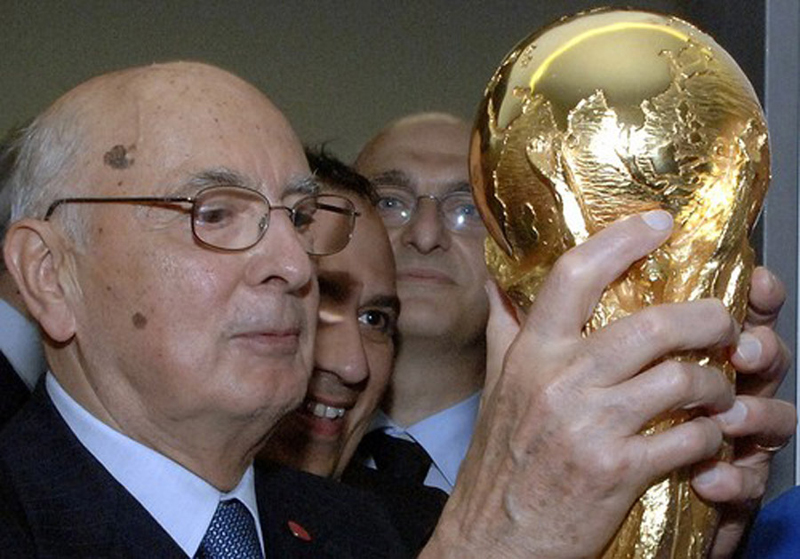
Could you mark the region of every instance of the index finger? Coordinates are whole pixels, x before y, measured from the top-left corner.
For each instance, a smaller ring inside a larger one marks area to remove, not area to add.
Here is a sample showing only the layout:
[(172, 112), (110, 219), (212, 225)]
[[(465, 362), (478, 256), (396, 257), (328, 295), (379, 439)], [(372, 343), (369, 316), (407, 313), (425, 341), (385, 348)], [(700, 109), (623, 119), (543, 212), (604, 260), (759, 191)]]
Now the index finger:
[(673, 220), (669, 213), (660, 209), (618, 220), (560, 257), (548, 275), (534, 301), (523, 328), (545, 338), (555, 338), (579, 336), (583, 327), (590, 317), (606, 287), (620, 276), (635, 262), (653, 251), (668, 238), (672, 230)]
[(487, 360), (482, 401), (486, 400), (493, 392), (495, 386), (501, 374), (504, 359), (510, 345), (520, 330), (519, 322), (509, 300), (501, 292), (495, 281), (488, 281), (485, 287), (488, 295), (490, 312), (486, 330), (486, 346)]

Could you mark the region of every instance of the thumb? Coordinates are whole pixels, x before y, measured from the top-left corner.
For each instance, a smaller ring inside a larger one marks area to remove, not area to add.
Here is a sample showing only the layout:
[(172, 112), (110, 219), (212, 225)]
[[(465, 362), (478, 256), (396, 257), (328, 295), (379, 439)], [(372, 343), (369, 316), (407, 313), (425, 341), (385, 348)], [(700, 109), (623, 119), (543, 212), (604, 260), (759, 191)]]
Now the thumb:
[(485, 382), (483, 396), (484, 401), (490, 397), (500, 377), (506, 353), (512, 342), (520, 331), (520, 324), (517, 318), (515, 310), (511, 302), (500, 290), (496, 283), (490, 280), (485, 285), (489, 302), (489, 315), (486, 332), (487, 361)]

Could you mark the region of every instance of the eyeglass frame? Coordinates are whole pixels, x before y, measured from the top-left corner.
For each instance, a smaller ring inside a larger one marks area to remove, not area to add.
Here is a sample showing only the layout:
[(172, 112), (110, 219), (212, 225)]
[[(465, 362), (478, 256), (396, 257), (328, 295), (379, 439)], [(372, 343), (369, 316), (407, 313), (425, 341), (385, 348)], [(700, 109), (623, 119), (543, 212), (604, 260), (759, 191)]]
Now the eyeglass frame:
[[(346, 210), (332, 205), (323, 204), (316, 206), (324, 210), (349, 216), (349, 230), (346, 241), (341, 248), (330, 252), (318, 253), (305, 249), (306, 253), (312, 256), (327, 256), (341, 251), (347, 246), (352, 238), (355, 225), (355, 219), (362, 214), (355, 209), (353, 202), (345, 196), (328, 193), (317, 193), (304, 196), (299, 199), (291, 206), (271, 204), (264, 194), (254, 189), (243, 186), (230, 184), (218, 184), (203, 188), (192, 196), (128, 196), (106, 197), (70, 197), (57, 199), (51, 203), (44, 215), (43, 220), (48, 221), (58, 207), (66, 204), (75, 203), (81, 204), (88, 203), (152, 204), (172, 204), (185, 203), (192, 204), (189, 213), (193, 238), (200, 244), (206, 247), (226, 252), (241, 252), (249, 249), (258, 244), (267, 232), (270, 221), (270, 216), (273, 210), (283, 210), (287, 212), (294, 228), (296, 228), (294, 221), (297, 206), (311, 199), (317, 199), (321, 197), (332, 197), (345, 201), (350, 209)], [(229, 248), (217, 246), (202, 239), (195, 230), (195, 215), (196, 201), (204, 192), (222, 188), (228, 188), (244, 190), (255, 195), (263, 200), (267, 208), (266, 216), (266, 225), (262, 228), (256, 240), (251, 244), (241, 248)]]
[[(400, 190), (408, 193), (410, 198), (414, 199), (414, 204), (407, 219), (396, 225), (384, 224), (388, 228), (397, 228), (402, 227), (411, 222), (417, 212), (420, 199), (428, 199), (434, 201), (437, 206), (437, 212), (443, 214), (442, 207), (443, 203), (449, 198), (461, 195), (469, 197), (477, 210), (474, 200), (469, 192), (461, 190), (453, 190), (441, 196), (430, 194), (422, 194), (418, 195), (406, 187), (386, 184), (382, 185), (376, 185), (376, 191), (378, 200), (375, 204), (378, 213), (383, 217), (379, 204), (384, 198), (381, 191), (388, 188)], [(460, 229), (454, 228), (448, 219), (443, 220), (446, 229), (451, 232), (462, 235), (476, 235), (481, 233), (485, 233), (485, 227), (478, 213), (481, 229), (472, 229), (468, 228)]]

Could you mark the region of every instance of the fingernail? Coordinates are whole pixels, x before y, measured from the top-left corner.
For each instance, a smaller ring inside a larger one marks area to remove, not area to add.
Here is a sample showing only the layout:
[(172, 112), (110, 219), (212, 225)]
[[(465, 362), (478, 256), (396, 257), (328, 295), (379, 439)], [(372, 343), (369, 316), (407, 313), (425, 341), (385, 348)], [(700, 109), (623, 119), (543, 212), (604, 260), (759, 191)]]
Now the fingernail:
[(755, 362), (760, 358), (762, 351), (762, 345), (759, 339), (751, 334), (745, 332), (740, 335), (738, 344), (737, 345), (736, 353), (743, 359), (748, 362)]
[(742, 424), (745, 420), (747, 415), (747, 407), (738, 400), (735, 400), (733, 406), (729, 409), (722, 413), (717, 415), (716, 417), (725, 424), (729, 426), (734, 426)]
[(702, 486), (708, 486), (714, 484), (718, 480), (719, 476), (718, 471), (714, 468), (710, 468), (694, 476), (693, 481), (694, 484)]
[(776, 288), (777, 282), (776, 278), (772, 272), (768, 270), (766, 270), (766, 278), (767, 286), (770, 291), (772, 291)]
[(667, 212), (662, 210), (654, 210), (646, 213), (642, 214), (642, 218), (648, 226), (655, 230), (660, 231), (671, 229), (673, 222), (671, 215)]

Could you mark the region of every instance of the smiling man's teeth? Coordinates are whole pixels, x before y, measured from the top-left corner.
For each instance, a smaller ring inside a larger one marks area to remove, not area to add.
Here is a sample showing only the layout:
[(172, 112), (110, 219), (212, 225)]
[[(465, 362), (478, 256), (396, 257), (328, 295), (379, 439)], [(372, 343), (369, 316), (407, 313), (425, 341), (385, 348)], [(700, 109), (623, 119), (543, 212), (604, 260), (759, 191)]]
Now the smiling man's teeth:
[(310, 401), (306, 403), (306, 409), (313, 415), (321, 418), (334, 419), (343, 417), (346, 410), (343, 408), (328, 406), (322, 403)]

